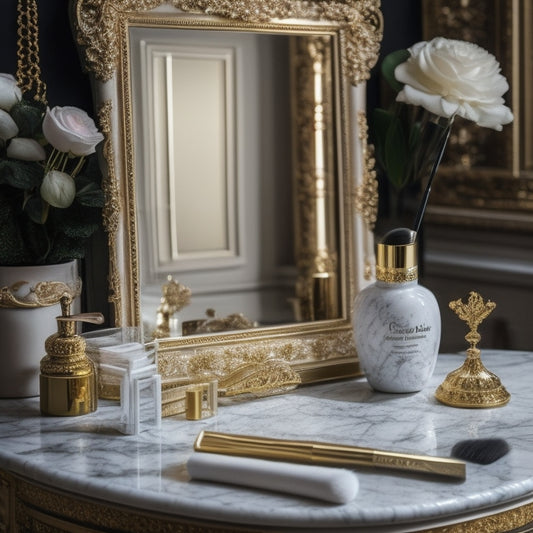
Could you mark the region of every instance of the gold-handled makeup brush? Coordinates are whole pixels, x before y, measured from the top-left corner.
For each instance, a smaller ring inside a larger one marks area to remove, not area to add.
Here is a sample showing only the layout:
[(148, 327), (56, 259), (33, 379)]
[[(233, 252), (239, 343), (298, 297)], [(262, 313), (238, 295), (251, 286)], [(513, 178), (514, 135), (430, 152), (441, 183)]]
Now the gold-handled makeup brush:
[(465, 479), (466, 473), (465, 463), (456, 459), (403, 453), (352, 446), (310, 441), (286, 440), (203, 431), (198, 436), (193, 446), (196, 451), (295, 462), (342, 466), (354, 465), (376, 467), (415, 473), (429, 474), (461, 479)]

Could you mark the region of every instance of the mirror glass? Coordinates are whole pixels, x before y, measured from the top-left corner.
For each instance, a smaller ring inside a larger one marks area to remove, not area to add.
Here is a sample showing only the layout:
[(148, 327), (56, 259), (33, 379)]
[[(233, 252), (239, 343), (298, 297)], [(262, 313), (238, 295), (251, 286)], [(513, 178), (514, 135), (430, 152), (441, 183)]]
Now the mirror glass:
[(142, 320), (148, 332), (155, 330), (164, 285), (168, 276), (191, 291), (188, 303), (174, 313), (170, 320), (171, 336), (183, 334), (182, 323), (205, 319), (208, 308), (220, 318), (236, 314), (243, 315), (247, 323), (264, 326), (296, 322), (295, 295), (296, 271), (294, 245), (290, 83), (289, 36), (246, 32), (135, 27), (130, 29), (131, 71), (135, 152)]

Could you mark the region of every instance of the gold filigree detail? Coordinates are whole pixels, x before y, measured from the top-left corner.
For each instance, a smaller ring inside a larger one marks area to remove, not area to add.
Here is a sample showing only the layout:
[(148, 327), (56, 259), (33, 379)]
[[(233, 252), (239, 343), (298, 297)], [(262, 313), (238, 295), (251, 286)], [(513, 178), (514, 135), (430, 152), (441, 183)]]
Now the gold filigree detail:
[(108, 300), (114, 307), (114, 323), (117, 327), (121, 325), (122, 320), (120, 275), (118, 267), (117, 248), (116, 244), (120, 219), (121, 205), (115, 167), (115, 156), (112, 138), (112, 120), (111, 115), (113, 110), (111, 101), (105, 101), (98, 110), (98, 119), (101, 131), (104, 136), (103, 149), (103, 154), (106, 164), (106, 169), (102, 181), (102, 187), (105, 197), (105, 203), (102, 213), (103, 226), (107, 234), (109, 255), (109, 272), (108, 276), (109, 282)]
[[(114, 505), (90, 500), (90, 495), (86, 494), (78, 499), (75, 494), (44, 488), (37, 484), (0, 470), (0, 489), (3, 495), (0, 501), (5, 507), (0, 508), (0, 524), (11, 524), (19, 530), (30, 531), (57, 531), (57, 527), (63, 525), (65, 530), (72, 531), (77, 524), (83, 524), (84, 529), (88, 527), (136, 533), (151, 531), (166, 533), (178, 531), (182, 533), (228, 533), (236, 531), (235, 526), (224, 526), (195, 521), (191, 522), (180, 517), (173, 518), (160, 516), (153, 512), (146, 512), (126, 506)], [(464, 517), (462, 521), (426, 529), (410, 529), (421, 533), (497, 533), (517, 530), (533, 522), (533, 503), (528, 503), (521, 506), (469, 520)], [(264, 530), (251, 527), (247, 529), (239, 526), (238, 530), (242, 533)], [(53, 528), (42, 521), (49, 520), (56, 524)]]
[[(115, 504), (106, 503), (88, 498), (86, 494), (78, 498), (73, 494), (57, 489), (46, 488), (13, 475), (8, 475), (11, 487), (13, 507), (11, 517), (13, 528), (20, 531), (47, 533), (56, 533), (60, 531), (127, 531), (131, 533), (145, 533), (151, 531), (162, 533), (226, 533), (233, 533), (237, 530), (231, 525), (226, 526), (179, 516), (171, 517), (167, 514), (159, 516), (152, 511)], [(252, 533), (254, 529), (238, 527), (240, 533)]]
[(449, 302), (449, 306), (461, 320), (465, 321), (470, 329), (465, 338), (469, 344), (466, 360), (460, 368), (450, 373), (438, 388), (435, 394), (437, 399), (443, 403), (453, 406), (474, 408), (497, 407), (505, 404), (510, 400), (510, 395), (501, 383), (498, 377), (487, 370), (481, 362), (480, 351), (477, 347), (481, 337), (477, 329), (483, 321), (494, 309), (497, 305), (489, 300), (485, 302), (479, 293), (472, 291), (469, 295), (468, 302), (464, 303), (461, 299)]
[[(36, 308), (52, 306), (59, 303), (62, 296), (66, 294), (74, 298), (81, 294), (82, 283), (80, 278), (70, 284), (56, 281), (43, 281), (30, 286), (28, 281), (20, 281), (8, 286), (0, 288), (0, 308)], [(29, 285), (27, 293), (20, 295), (19, 293), (25, 285)]]
[(301, 382), (300, 376), (293, 370), (289, 364), (284, 361), (277, 359), (271, 359), (255, 364), (248, 364), (238, 368), (229, 375), (219, 381), (219, 386), (221, 390), (221, 396), (233, 396), (246, 394), (256, 396), (265, 396), (287, 392), (297, 387)]
[(469, 293), (468, 301), (466, 304), (460, 299), (450, 302), (449, 306), (457, 315), (461, 320), (465, 321), (471, 330), (465, 338), (470, 344), (470, 349), (477, 350), (476, 346), (481, 337), (478, 332), (478, 328), (483, 321), (496, 308), (496, 303), (489, 300), (485, 302), (479, 293), (473, 291)]
[(184, 413), (187, 409), (186, 392), (194, 384), (216, 383), (219, 397), (251, 396), (256, 397), (261, 397), (285, 393), (295, 388), (303, 382), (300, 376), (289, 363), (281, 359), (274, 359), (272, 355), (265, 352), (261, 354), (262, 360), (258, 360), (255, 354), (247, 359), (246, 354), (243, 359), (231, 358), (220, 359), (217, 354), (208, 352), (200, 355), (193, 355), (189, 360), (187, 370), (188, 374), (187, 378), (178, 377), (173, 379), (164, 378), (162, 388), (162, 416), (171, 416)]
[(84, 49), (85, 59), (88, 67), (100, 81), (107, 81), (111, 79), (118, 65), (120, 54), (119, 35), (119, 24), (132, 12), (148, 11), (167, 3), (183, 12), (224, 18), (229, 22), (238, 22), (240, 26), (247, 24), (253, 25), (280, 24), (285, 20), (300, 19), (316, 22), (324, 21), (337, 24), (345, 36), (344, 52), (342, 58), (347, 78), (355, 85), (367, 79), (377, 59), (382, 35), (383, 22), (378, 0), (353, 0), (344, 2), (336, 1), (321, 2), (270, 0), (243, 0), (238, 2), (228, 0), (78, 0), (76, 7), (76, 34), (78, 42)]
[(207, 351), (203, 353), (194, 355), (188, 360), (187, 373), (191, 382), (204, 381), (208, 378), (218, 380), (219, 396), (232, 396), (244, 394), (252, 394), (258, 396), (274, 394), (288, 391), (301, 383), (301, 378), (291, 367), (288, 361), (273, 357), (271, 350), (265, 346), (260, 350), (250, 351), (243, 349), (224, 353), (222, 357), (215, 351)]
[(359, 111), (357, 118), (359, 138), (362, 146), (363, 168), (363, 176), (362, 183), (356, 187), (354, 195), (355, 209), (359, 213), (366, 224), (369, 231), (373, 230), (377, 219), (378, 209), (378, 185), (377, 174), (375, 168), (375, 160), (372, 146), (368, 144), (368, 126), (365, 111)]
[[(164, 380), (178, 380), (181, 385), (204, 380), (211, 375), (222, 376), (229, 375), (241, 366), (249, 364), (258, 364), (268, 360), (279, 360), (291, 365), (296, 372), (302, 376), (312, 376), (310, 380), (302, 378), (302, 382), (308, 382), (334, 378), (336, 365), (342, 366), (343, 375), (361, 375), (356, 358), (356, 353), (351, 330), (343, 330), (325, 332), (302, 336), (281, 338), (275, 336), (264, 340), (250, 339), (247, 334), (232, 334), (232, 342), (228, 343), (228, 338), (219, 337), (215, 334), (203, 337), (183, 337), (180, 342), (189, 341), (190, 347), (180, 346), (180, 356), (176, 357), (175, 349), (170, 344), (160, 345), (158, 351), (158, 370)], [(208, 347), (194, 344), (200, 342), (209, 342), (215, 344)], [(351, 371), (347, 374), (345, 365), (349, 361)], [(319, 363), (324, 366), (324, 370), (317, 368)]]
[(417, 266), (407, 269), (386, 268), (376, 264), (376, 278), (382, 281), (389, 283), (397, 283), (413, 281), (418, 279), (418, 270)]

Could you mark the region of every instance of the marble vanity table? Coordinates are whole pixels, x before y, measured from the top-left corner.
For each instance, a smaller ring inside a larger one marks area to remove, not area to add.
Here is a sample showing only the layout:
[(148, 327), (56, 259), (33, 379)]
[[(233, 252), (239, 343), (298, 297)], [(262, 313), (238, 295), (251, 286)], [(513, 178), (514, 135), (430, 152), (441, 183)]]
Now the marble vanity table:
[[(497, 374), (512, 396), (509, 405), (495, 409), (458, 409), (437, 403), (433, 394), (448, 372), (460, 366), (464, 356), (439, 354), (436, 371), (428, 387), (417, 394), (391, 395), (373, 392), (364, 378), (305, 386), (284, 395), (220, 405), (217, 417), (191, 422), (177, 417), (163, 419), (161, 430), (150, 429), (135, 436), (123, 436), (112, 427), (116, 408), (112, 402), (101, 402), (96, 413), (76, 418), (51, 418), (39, 416), (39, 398), (0, 401), (0, 531), (113, 531), (128, 532), (277, 531), (324, 532), (345, 531), (384, 532), (429, 531), (493, 532), (509, 531), (533, 522), (533, 353), (482, 351), (482, 358), (487, 368)], [(346, 505), (334, 505), (315, 500), (237, 487), (189, 480), (185, 466), (195, 438), (202, 429), (274, 437), (327, 441), (423, 454), (449, 456), (453, 444), (468, 437), (505, 437), (512, 447), (510, 453), (491, 465), (467, 464), (467, 478), (463, 482), (373, 470), (358, 470), (360, 489), (357, 498)]]

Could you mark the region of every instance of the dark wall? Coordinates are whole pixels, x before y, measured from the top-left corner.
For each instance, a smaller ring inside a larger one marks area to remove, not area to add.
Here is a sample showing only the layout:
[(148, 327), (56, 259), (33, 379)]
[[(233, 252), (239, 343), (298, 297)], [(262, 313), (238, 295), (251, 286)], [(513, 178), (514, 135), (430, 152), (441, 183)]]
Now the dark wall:
[(377, 64), (372, 71), (372, 77), (368, 83), (367, 97), (369, 110), (379, 104), (381, 93), (379, 75), (379, 67), (381, 59), (389, 53), (403, 48), (407, 48), (421, 39), (422, 32), (421, 23), (421, 0), (382, 0), (381, 5), (381, 10), (383, 14), (384, 24), (384, 34), (381, 46), (380, 57)]
[[(82, 70), (75, 44), (70, 28), (69, 17), (68, 0), (37, 0), (39, 20), (39, 45), (40, 51), (42, 80), (46, 83), (48, 102), (50, 106), (61, 105), (72, 105), (84, 109), (92, 115), (92, 101), (89, 80)], [(17, 0), (2, 0), (0, 10), (0, 71), (15, 75), (17, 67)]]

